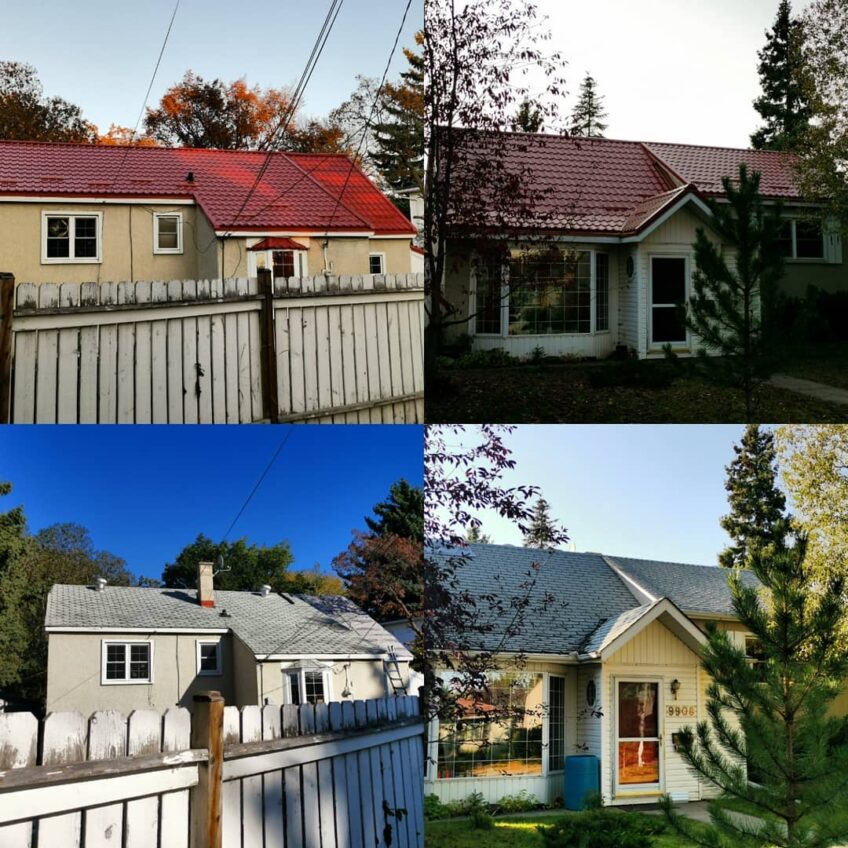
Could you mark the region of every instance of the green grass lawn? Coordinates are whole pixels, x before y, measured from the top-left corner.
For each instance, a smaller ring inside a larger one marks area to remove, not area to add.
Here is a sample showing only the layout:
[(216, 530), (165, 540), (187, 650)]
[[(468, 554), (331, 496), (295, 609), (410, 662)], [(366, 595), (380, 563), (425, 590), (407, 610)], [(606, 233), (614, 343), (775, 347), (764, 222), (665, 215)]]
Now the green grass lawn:
[[(445, 371), (436, 391), (428, 391), (426, 402), (426, 419), (432, 422), (459, 423), (505, 422), (514, 423), (738, 423), (745, 421), (744, 400), (741, 391), (691, 376), (684, 370), (668, 387), (654, 388), (641, 385), (592, 385), (592, 369), (615, 369), (619, 362), (589, 365), (514, 366)], [(764, 423), (813, 423), (848, 422), (848, 406), (836, 406), (766, 385), (760, 388), (756, 419)], [(795, 361), (793, 366), (780, 366), (784, 372), (848, 387), (848, 345), (828, 355), (823, 352)], [(647, 362), (640, 368), (666, 368), (667, 364)]]
[[(496, 820), (494, 829), (487, 831), (473, 829), (469, 821), (464, 819), (458, 819), (443, 821), (430, 821), (425, 824), (425, 848), (542, 848), (543, 844), (542, 838), (536, 829), (539, 824), (551, 825), (555, 818), (548, 816), (529, 816), (525, 817)], [(655, 848), (691, 848), (691, 844), (672, 834), (665, 834), (655, 837), (654, 844)]]

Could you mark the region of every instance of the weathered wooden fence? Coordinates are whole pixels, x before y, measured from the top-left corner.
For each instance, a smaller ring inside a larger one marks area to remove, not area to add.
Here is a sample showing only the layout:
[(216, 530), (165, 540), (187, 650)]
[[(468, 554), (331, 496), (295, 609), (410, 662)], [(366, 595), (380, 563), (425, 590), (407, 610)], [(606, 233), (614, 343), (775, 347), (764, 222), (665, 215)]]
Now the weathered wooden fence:
[(0, 279), (0, 419), (21, 423), (229, 423), (307, 421), (334, 423), (420, 423), (423, 419), (423, 274), (275, 279), (266, 271), (259, 279), (63, 284), (16, 284), (10, 276)]
[(193, 713), (179, 707), (166, 712), (136, 711), (127, 718), (115, 711), (97, 712), (88, 721), (77, 713), (55, 713), (41, 723), (27, 713), (0, 714), (0, 845), (4, 848), (214, 848), (423, 848), (423, 728), (417, 698), (407, 697), (301, 706), (226, 707), (218, 692), (196, 695)]

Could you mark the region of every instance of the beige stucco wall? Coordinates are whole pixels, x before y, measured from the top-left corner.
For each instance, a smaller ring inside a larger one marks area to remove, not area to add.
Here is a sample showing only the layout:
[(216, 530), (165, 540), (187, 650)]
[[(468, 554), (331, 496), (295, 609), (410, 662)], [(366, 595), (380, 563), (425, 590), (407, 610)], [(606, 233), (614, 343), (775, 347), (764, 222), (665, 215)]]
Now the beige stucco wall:
[[(0, 270), (13, 273), (18, 282), (52, 283), (107, 281), (193, 279), (198, 276), (199, 252), (195, 244), (202, 249), (209, 242), (196, 235), (198, 225), (203, 229), (205, 217), (196, 207), (180, 205), (122, 205), (102, 203), (0, 203)], [(102, 215), (101, 263), (78, 263), (42, 264), (42, 212), (68, 212), (97, 213)], [(180, 212), (183, 217), (183, 254), (153, 254), (153, 215), (158, 212)]]
[(258, 705), (262, 703), (259, 699), (259, 678), (258, 667), (253, 652), (236, 636), (232, 636), (234, 665), (233, 677), (234, 691), (234, 703), (238, 706)]
[[(206, 634), (164, 634), (50, 633), (48, 644), (47, 711), (77, 710), (86, 715), (96, 710), (115, 709), (127, 714), (135, 709), (151, 709), (161, 711), (175, 705), (191, 707), (193, 694), (209, 689), (221, 691), (228, 703), (233, 703), (233, 643), (230, 635)], [(153, 683), (101, 684), (101, 665), (102, 645), (104, 641), (150, 641), (153, 645)], [(197, 640), (208, 641), (223, 640), (223, 674), (219, 676), (197, 676), (196, 646)]]
[[(337, 661), (328, 666), (328, 661), (315, 661), (314, 666), (322, 668), (328, 667), (332, 670), (329, 698), (334, 701), (370, 699), (384, 697), (392, 694), (385, 675), (382, 661), (359, 660)], [(300, 667), (287, 661), (264, 661), (259, 664), (259, 703), (282, 704), (284, 699), (283, 680), (283, 670)], [(406, 685), (408, 681), (409, 668), (407, 663), (400, 663), (401, 675)], [(348, 689), (349, 695), (342, 694)]]
[[(0, 272), (11, 272), (20, 283), (70, 283), (136, 280), (213, 279), (221, 277), (222, 240), (217, 238), (206, 216), (195, 205), (181, 205), (89, 203), (12, 202), (0, 204)], [(42, 212), (66, 212), (97, 213), (102, 216), (101, 263), (42, 263)], [(386, 273), (407, 273), (411, 271), (410, 238), (396, 239), (359, 237), (339, 238), (330, 236), (329, 255), (338, 275), (369, 274), (369, 253), (385, 253)], [(153, 249), (153, 215), (158, 212), (180, 212), (183, 217), (183, 254), (154, 254)], [(228, 238), (223, 243), (223, 276), (247, 276), (247, 245), (256, 239)], [(324, 270), (323, 238), (307, 238), (300, 240), (309, 245), (308, 270), (312, 276)]]

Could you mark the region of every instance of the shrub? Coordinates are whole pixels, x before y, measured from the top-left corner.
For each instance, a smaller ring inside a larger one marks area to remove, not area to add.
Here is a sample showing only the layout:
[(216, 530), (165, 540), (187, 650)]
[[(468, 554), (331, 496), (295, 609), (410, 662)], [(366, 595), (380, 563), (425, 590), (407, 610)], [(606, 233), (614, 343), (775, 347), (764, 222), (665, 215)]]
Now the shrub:
[(485, 810), (476, 808), (471, 811), (470, 819), (471, 819), (472, 828), (480, 830), (491, 830), (494, 826), (494, 819)]
[(551, 826), (539, 828), (545, 848), (649, 848), (655, 843), (655, 837), (665, 831), (666, 827), (664, 820), (660, 818), (608, 809), (597, 809), (571, 815), (559, 820)]
[(465, 369), (501, 367), (518, 364), (518, 360), (506, 351), (500, 348), (488, 350), (481, 350), (471, 351), (462, 355), (454, 361), (453, 367)]
[(436, 794), (427, 794), (424, 799), (424, 814), (425, 820), (436, 820), (446, 818), (450, 816), (448, 806), (442, 803)]
[(534, 809), (540, 806), (538, 799), (526, 790), (522, 790), (514, 795), (507, 795), (500, 799), (496, 806), (502, 812), (522, 812)]

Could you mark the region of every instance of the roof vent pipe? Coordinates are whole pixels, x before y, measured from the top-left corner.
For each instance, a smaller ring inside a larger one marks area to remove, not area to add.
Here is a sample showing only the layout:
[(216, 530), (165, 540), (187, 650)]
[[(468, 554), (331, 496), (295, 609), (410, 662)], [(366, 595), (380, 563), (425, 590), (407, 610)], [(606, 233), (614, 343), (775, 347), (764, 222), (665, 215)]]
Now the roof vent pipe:
[(97, 577), (95, 581), (95, 591), (99, 592), (103, 592), (105, 589), (107, 584), (107, 580), (102, 577)]
[(272, 590), (270, 585), (265, 584), (261, 586), (260, 593), (263, 598), (268, 596)]

